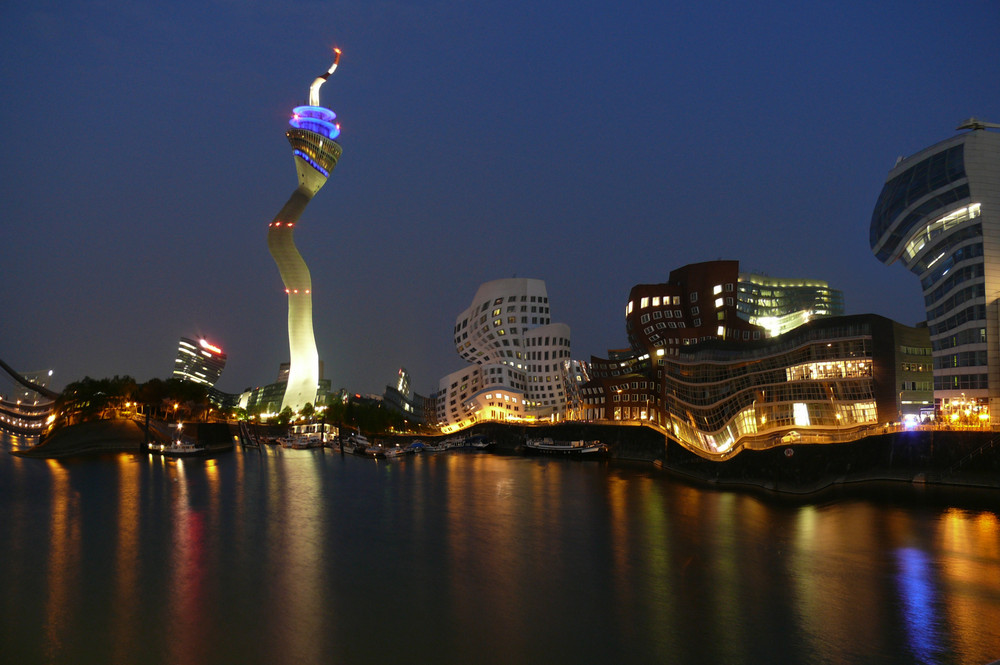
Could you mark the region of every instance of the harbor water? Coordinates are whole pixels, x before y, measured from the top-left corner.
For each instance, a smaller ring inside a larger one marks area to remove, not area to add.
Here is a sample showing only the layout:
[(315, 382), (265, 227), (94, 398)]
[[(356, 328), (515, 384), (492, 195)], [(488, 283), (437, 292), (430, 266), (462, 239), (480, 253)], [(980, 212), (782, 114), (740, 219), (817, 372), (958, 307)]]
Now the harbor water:
[(870, 485), (792, 500), (759, 493), (690, 485), (649, 465), (518, 457), (468, 451), (417, 455), (387, 463), (324, 451), (266, 448), (233, 451), (213, 459), (174, 460), (126, 454), (60, 461), (19, 458), (0, 451), (0, 662), (26, 663), (987, 663), (1000, 658), (1000, 520), (996, 490), (948, 490), (904, 484)]

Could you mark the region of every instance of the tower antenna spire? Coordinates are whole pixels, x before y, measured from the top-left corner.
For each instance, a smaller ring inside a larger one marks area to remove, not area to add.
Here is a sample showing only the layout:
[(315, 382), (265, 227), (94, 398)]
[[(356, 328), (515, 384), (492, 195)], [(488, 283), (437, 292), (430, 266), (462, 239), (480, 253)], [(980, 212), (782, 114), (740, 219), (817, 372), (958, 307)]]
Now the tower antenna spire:
[(309, 106), (320, 106), (319, 99), (319, 90), (322, 85), (334, 72), (338, 66), (342, 51), (338, 48), (334, 48), (335, 57), (333, 63), (327, 71), (315, 79), (311, 85), (309, 91)]

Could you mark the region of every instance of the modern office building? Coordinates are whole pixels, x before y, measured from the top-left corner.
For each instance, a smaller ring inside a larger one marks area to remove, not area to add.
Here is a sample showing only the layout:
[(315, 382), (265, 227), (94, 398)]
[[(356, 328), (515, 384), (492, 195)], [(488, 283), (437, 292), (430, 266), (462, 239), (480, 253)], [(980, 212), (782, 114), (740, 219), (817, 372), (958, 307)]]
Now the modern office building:
[(771, 277), (739, 272), (739, 261), (719, 260), (687, 265), (671, 272), (667, 283), (639, 285), (632, 288), (626, 308), (626, 328), (632, 349), (663, 349), (667, 355), (677, 355), (681, 347), (713, 339), (725, 339), (733, 341), (753, 341), (782, 334), (816, 317), (842, 315), (844, 310), (842, 293), (821, 280)]
[(174, 366), (173, 377), (182, 380), (197, 383), (212, 389), (218, 380), (226, 364), (227, 356), (222, 349), (203, 338), (196, 340), (182, 337), (179, 341), (177, 355)]
[(336, 140), (340, 132), (334, 112), (319, 105), (319, 89), (339, 64), (340, 52), (337, 48), (334, 62), (327, 72), (316, 78), (310, 88), (308, 105), (295, 107), (286, 135), (293, 149), (293, 156), (298, 176), (298, 187), (269, 226), (268, 246), (280, 272), (288, 299), (288, 332), (290, 356), (290, 370), (281, 406), (297, 411), (307, 403), (315, 403), (320, 380), (319, 360), (312, 323), (312, 287), (310, 273), (294, 242), (294, 229), (307, 204), (325, 183), (340, 157), (342, 149)]
[(689, 265), (671, 272), (668, 283), (633, 287), (625, 309), (629, 348), (609, 351), (608, 358), (591, 358), (590, 380), (581, 387), (582, 420), (643, 423), (659, 428), (681, 444), (706, 457), (723, 460), (746, 448), (765, 448), (794, 441), (825, 443), (863, 437), (879, 424), (927, 418), (933, 413), (929, 335), (926, 327), (911, 328), (874, 315), (843, 316), (843, 297), (824, 281), (776, 278), (740, 273), (737, 261), (715, 261)]
[(877, 259), (888, 265), (898, 261), (920, 279), (933, 353), (934, 395), (941, 416), (951, 420), (971, 415), (1000, 426), (1000, 212), (1000, 131), (1000, 126), (971, 119), (957, 128), (962, 132), (906, 158), (900, 158), (891, 170), (875, 205), (870, 224), (870, 246)]
[(458, 355), (472, 364), (441, 379), (437, 407), (437, 423), (447, 432), (484, 420), (535, 421), (544, 420), (552, 422), (564, 419), (570, 406), (568, 395), (576, 393), (567, 387), (568, 380), (582, 382), (586, 371), (570, 358), (570, 331), (568, 325), (551, 322), (549, 302), (544, 282), (537, 279), (512, 278), (492, 281), (480, 286), (470, 307), (456, 318), (453, 341)]
[(396, 379), (393, 386), (387, 385), (382, 397), (383, 403), (386, 407), (400, 414), (410, 423), (414, 425), (427, 424), (427, 412), (425, 411), (426, 397), (413, 392), (411, 388), (411, 381), (409, 373), (405, 368), (400, 368), (397, 373)]
[(740, 273), (737, 289), (737, 314), (752, 324), (760, 326), (767, 330), (768, 336), (776, 336), (793, 329), (819, 316), (839, 316), (844, 314), (844, 301), (842, 291), (830, 288), (827, 282), (815, 279), (777, 278), (749, 273)]
[[(683, 349), (676, 357), (662, 357), (663, 425), (675, 440), (705, 456), (726, 458), (744, 449), (762, 449), (789, 443), (830, 443), (856, 439), (879, 431), (879, 426), (903, 419), (904, 363), (909, 364), (911, 355), (927, 348), (927, 330), (908, 327), (875, 314), (818, 318), (783, 335), (756, 343), (715, 340)], [(921, 408), (911, 402), (918, 386), (914, 385), (908, 410), (918, 416)], [(931, 393), (924, 384), (925, 407), (930, 407)], [(906, 377), (920, 374), (907, 368)]]

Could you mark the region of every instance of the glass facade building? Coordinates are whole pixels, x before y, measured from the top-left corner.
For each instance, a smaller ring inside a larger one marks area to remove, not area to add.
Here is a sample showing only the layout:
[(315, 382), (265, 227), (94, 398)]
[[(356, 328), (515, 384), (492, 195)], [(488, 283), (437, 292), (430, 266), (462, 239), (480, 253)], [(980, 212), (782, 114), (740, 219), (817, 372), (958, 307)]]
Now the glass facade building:
[(971, 412), (1000, 426), (1000, 332), (998, 302), (1000, 295), (1000, 134), (979, 123), (971, 122), (961, 127), (968, 130), (898, 162), (890, 172), (876, 203), (870, 223), (870, 247), (877, 258), (887, 265), (898, 261), (919, 278), (923, 293), (933, 354), (935, 400), (941, 416), (948, 418), (967, 417)]
[(725, 459), (744, 449), (762, 449), (795, 443), (830, 443), (852, 440), (877, 432), (880, 424), (899, 421), (903, 414), (903, 368), (907, 349), (926, 339), (926, 331), (902, 325), (875, 314), (819, 318), (783, 335), (754, 344), (714, 341), (682, 350), (677, 356), (665, 356), (656, 363), (662, 369), (664, 401), (663, 427), (681, 444), (705, 456)]
[(218, 380), (226, 364), (227, 356), (220, 348), (210, 343), (205, 339), (194, 340), (187, 338), (180, 338), (172, 377), (182, 380), (200, 384), (209, 388), (213, 387)]
[(737, 289), (737, 303), (738, 315), (753, 324), (764, 327), (770, 336), (780, 335), (818, 316), (839, 316), (844, 314), (844, 302), (842, 290), (830, 288), (827, 282), (821, 280), (790, 278), (773, 278), (768, 276), (745, 273), (740, 273)]

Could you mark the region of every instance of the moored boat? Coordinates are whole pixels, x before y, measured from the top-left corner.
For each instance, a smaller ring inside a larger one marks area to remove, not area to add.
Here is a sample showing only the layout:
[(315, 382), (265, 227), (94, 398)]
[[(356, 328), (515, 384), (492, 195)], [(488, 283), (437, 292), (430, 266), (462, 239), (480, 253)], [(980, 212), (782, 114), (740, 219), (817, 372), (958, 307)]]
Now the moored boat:
[(525, 442), (525, 454), (538, 454), (561, 455), (577, 457), (602, 457), (607, 455), (608, 451), (607, 445), (597, 440), (591, 440), (555, 441), (548, 437), (543, 438), (529, 439)]
[(183, 436), (182, 432), (183, 424), (178, 424), (169, 444), (161, 444), (149, 442), (147, 446), (150, 453), (159, 454), (172, 457), (185, 457), (201, 455), (207, 453), (207, 447), (198, 444), (193, 438)]

